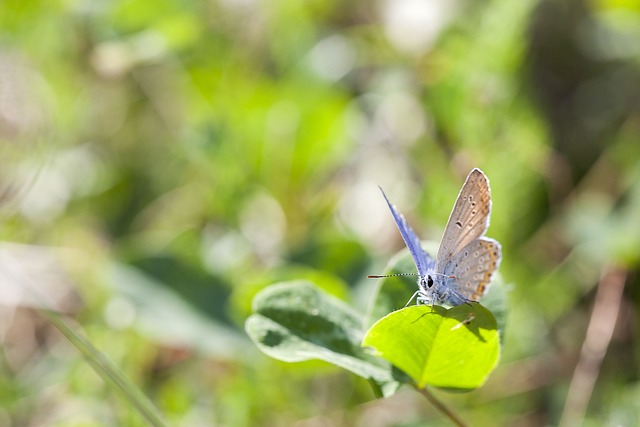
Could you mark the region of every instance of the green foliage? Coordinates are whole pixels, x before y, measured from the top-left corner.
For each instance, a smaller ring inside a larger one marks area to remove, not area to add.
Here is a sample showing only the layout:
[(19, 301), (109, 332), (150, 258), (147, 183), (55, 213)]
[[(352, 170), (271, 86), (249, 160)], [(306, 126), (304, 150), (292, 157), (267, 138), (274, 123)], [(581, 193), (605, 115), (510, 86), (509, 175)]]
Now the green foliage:
[[(295, 281), (271, 285), (255, 296), (253, 304), (254, 314), (249, 317), (245, 325), (246, 331), (259, 348), (268, 355), (282, 361), (295, 362), (316, 359), (332, 363), (373, 382), (386, 397), (395, 392), (398, 382), (413, 385), (421, 389), (428, 385), (448, 389), (469, 390), (482, 386), (498, 362), (500, 351), (500, 334), (497, 321), (490, 311), (476, 303), (451, 308), (415, 306), (392, 312), (379, 320), (365, 333), (363, 329), (366, 317), (356, 312), (343, 302), (322, 292), (310, 282)], [(391, 308), (399, 301), (407, 301), (415, 286), (415, 279), (411, 289), (407, 289), (403, 280), (407, 276), (385, 277), (374, 301), (374, 312)], [(412, 270), (406, 258), (411, 256), (405, 250), (393, 259), (387, 273)], [(391, 367), (364, 350), (361, 346), (375, 348), (375, 354), (403, 371), (407, 376), (395, 375)], [(498, 305), (499, 297), (493, 297), (494, 304)], [(505, 315), (504, 303), (500, 314)]]

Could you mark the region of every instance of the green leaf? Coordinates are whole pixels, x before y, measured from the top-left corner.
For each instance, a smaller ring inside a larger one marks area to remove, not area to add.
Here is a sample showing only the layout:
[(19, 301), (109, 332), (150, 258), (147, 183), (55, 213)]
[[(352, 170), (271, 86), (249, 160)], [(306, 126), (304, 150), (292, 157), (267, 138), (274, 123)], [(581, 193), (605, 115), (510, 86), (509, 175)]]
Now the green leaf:
[(423, 388), (427, 385), (450, 389), (467, 390), (480, 387), (497, 364), (500, 352), (499, 337), (496, 320), (492, 313), (481, 305), (476, 303), (457, 306), (448, 310), (439, 306), (411, 306), (389, 314), (375, 323), (367, 333), (362, 345), (375, 348), (379, 355), (406, 373), (415, 383), (418, 388)]
[(253, 301), (254, 314), (249, 317), (245, 324), (246, 332), (260, 350), (273, 358), (288, 362), (296, 362), (317, 359), (331, 363), (372, 381), (377, 384), (384, 395), (391, 395), (398, 386), (392, 375), (392, 368), (388, 363), (372, 355), (360, 346), (363, 333), (361, 316), (345, 303), (325, 293), (308, 281), (293, 281), (272, 285), (258, 293)]

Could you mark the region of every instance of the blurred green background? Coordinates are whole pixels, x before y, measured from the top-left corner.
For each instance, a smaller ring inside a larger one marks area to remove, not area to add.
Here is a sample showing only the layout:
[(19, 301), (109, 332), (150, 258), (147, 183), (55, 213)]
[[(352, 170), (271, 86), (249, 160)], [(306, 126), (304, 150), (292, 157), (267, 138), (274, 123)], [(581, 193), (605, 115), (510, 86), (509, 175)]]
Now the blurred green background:
[[(59, 309), (148, 395), (171, 424), (189, 426), (403, 426), (446, 423), (420, 395), (408, 389), (387, 400), (376, 399), (366, 381), (324, 363), (285, 364), (266, 357), (253, 346), (242, 329), (256, 291), (279, 280), (310, 278), (365, 312), (375, 283), (365, 276), (382, 272), (386, 262), (403, 244), (376, 185), (381, 185), (423, 238), (438, 241), (465, 175), (479, 166), (491, 180), (494, 210), (488, 235), (503, 243), (502, 277), (509, 285), (510, 313), (500, 366), (483, 388), (469, 394), (438, 395), (473, 425), (552, 425), (580, 420), (586, 406), (585, 425), (640, 425), (640, 290), (640, 3), (631, 0), (453, 1), (448, 0), (300, 1), (211, 0), (64, 1), (4, 0), (0, 10), (0, 426), (61, 426), (146, 425), (136, 412), (93, 372), (80, 355), (37, 311), (44, 306)], [(621, 297), (596, 290), (601, 290), (625, 288)], [(593, 343), (583, 345), (591, 321)], [(616, 322), (610, 341), (606, 328)]]

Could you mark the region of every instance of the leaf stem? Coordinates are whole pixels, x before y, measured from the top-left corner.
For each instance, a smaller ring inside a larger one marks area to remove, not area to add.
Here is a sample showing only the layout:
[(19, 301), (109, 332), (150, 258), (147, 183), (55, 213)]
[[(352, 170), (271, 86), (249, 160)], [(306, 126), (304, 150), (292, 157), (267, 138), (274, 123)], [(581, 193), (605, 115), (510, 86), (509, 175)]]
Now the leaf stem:
[(447, 407), (444, 403), (439, 400), (425, 388), (421, 389), (417, 388), (418, 392), (420, 392), (435, 408), (452, 421), (452, 423), (459, 427), (467, 427), (467, 424), (451, 409)]

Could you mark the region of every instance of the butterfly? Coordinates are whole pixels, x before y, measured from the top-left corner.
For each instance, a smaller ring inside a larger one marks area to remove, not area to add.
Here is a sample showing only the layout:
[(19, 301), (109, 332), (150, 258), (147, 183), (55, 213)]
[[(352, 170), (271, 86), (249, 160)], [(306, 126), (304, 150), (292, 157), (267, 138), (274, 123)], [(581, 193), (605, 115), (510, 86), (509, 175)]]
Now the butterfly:
[(495, 240), (484, 236), (489, 224), (491, 208), (491, 199), (488, 177), (479, 169), (475, 168), (469, 174), (461, 189), (446, 226), (435, 261), (422, 249), (419, 238), (407, 223), (404, 217), (388, 199), (382, 189), (380, 189), (390, 209), (400, 233), (412, 256), (418, 271), (417, 290), (406, 305), (416, 298), (418, 304), (443, 305), (454, 306), (480, 300), (488, 291), (493, 273), (499, 266), (501, 259), (501, 245)]

